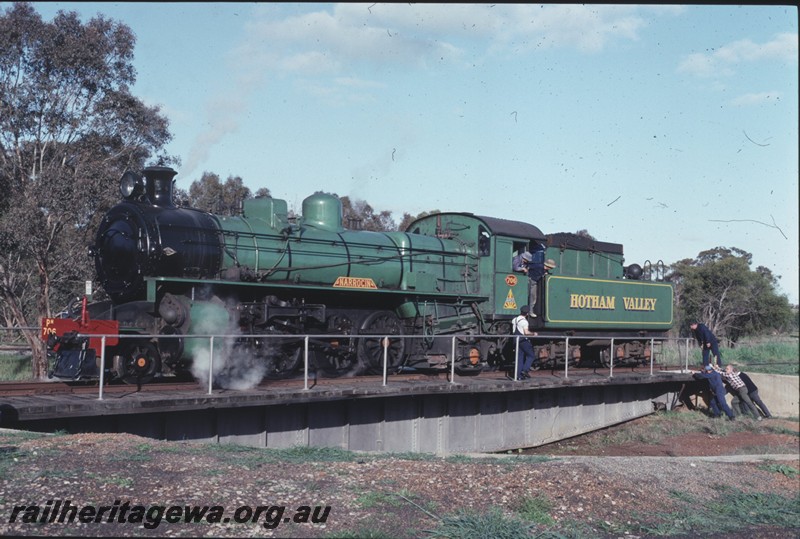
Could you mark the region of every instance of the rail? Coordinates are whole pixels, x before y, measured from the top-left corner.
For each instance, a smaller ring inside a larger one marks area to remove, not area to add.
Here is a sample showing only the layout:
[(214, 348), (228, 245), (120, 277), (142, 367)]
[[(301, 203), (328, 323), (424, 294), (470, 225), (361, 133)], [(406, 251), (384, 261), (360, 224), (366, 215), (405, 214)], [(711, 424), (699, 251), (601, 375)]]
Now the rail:
[[(310, 356), (310, 335), (296, 335), (292, 336), (255, 334), (251, 335), (234, 334), (228, 335), (172, 335), (78, 334), (78, 338), (101, 338), (100, 365), (106, 366), (106, 339), (112, 337), (121, 339), (208, 339), (208, 357), (207, 394), (213, 394), (214, 383), (215, 341), (224, 340), (258, 339), (263, 340), (303, 340), (303, 390), (309, 390)], [(490, 334), (455, 334), (451, 335), (441, 335), (433, 338), (451, 339), (449, 363), (449, 383), (456, 384), (457, 344), (460, 339), (476, 340), (481, 339), (495, 340), (514, 338), (514, 374), (519, 370), (519, 339), (528, 338), (535, 340), (564, 341), (564, 377), (568, 380), (570, 371), (570, 343), (585, 342), (598, 339), (594, 337), (579, 337), (567, 335), (553, 335), (530, 337)], [(663, 347), (664, 343), (674, 344), (674, 355), (677, 351), (677, 363), (672, 363), (682, 372), (688, 372), (690, 351), (696, 341), (691, 338), (609, 338), (609, 378), (613, 378), (615, 366), (615, 344), (636, 341), (650, 341), (649, 375), (653, 377), (655, 368), (655, 351), (656, 343)], [(382, 368), (382, 386), (388, 385), (389, 369), (388, 353), (391, 340), (430, 339), (427, 335), (386, 335), (369, 335), (369, 339), (379, 339), (383, 349)], [(98, 400), (103, 400), (104, 392), (106, 368), (99, 368), (99, 377)], [(314, 340), (335, 340), (343, 338), (342, 334), (320, 335), (314, 334)], [(19, 330), (25, 328), (0, 328), (0, 330)], [(367, 337), (363, 335), (350, 335), (355, 339)]]

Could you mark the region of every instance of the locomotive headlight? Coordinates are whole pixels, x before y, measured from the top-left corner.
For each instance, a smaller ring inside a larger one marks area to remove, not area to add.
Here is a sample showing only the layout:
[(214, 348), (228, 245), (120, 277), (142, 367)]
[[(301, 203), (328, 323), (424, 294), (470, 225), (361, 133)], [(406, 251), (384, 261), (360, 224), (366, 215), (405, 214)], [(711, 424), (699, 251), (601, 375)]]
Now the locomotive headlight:
[(123, 175), (120, 181), (120, 191), (124, 199), (128, 199), (136, 197), (144, 192), (144, 187), (142, 178), (132, 171), (128, 170)]

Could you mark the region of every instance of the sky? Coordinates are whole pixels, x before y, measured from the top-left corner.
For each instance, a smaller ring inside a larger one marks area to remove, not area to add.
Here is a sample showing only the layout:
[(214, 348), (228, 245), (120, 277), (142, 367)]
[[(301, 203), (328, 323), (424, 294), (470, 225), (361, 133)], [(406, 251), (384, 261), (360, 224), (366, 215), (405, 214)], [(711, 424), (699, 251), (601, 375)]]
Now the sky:
[(790, 5), (401, 4), (33, 2), (46, 21), (59, 10), (76, 11), (84, 22), (99, 14), (126, 24), (136, 33), (134, 95), (163, 111), (174, 137), (166, 151), (180, 159), (178, 187), (186, 189), (205, 172), (240, 177), (253, 192), (264, 186), (299, 213), (304, 198), (319, 190), (366, 201), (377, 211), (390, 210), (398, 223), (405, 212), (456, 211), (530, 222), (546, 233), (587, 231), (599, 240), (623, 244), (626, 263), (677, 262), (718, 246), (739, 248), (753, 254), (753, 267), (764, 266), (780, 277), (778, 289), (797, 305), (799, 284), (798, 185), (798, 10)]

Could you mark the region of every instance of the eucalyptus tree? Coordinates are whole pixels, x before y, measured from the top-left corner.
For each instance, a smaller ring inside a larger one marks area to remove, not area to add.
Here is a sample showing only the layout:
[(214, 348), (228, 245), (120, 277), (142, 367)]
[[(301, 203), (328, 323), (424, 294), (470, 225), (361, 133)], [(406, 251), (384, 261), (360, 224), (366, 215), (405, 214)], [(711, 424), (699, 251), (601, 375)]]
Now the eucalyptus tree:
[[(238, 214), (242, 203), (246, 199), (253, 198), (252, 192), (244, 183), (240, 176), (229, 176), (225, 182), (221, 182), (219, 175), (212, 172), (204, 172), (199, 180), (194, 181), (190, 186), (188, 194), (188, 206), (216, 214), (229, 216)], [(269, 190), (263, 188), (258, 191), (258, 195), (269, 194)]]
[(16, 3), (0, 13), (0, 203), (0, 313), (4, 325), (29, 328), (22, 333), (34, 351), (32, 366), (35, 379), (46, 375), (46, 357), (36, 329), (41, 317), (48, 316), (84, 288), (82, 283), (95, 275), (86, 249), (103, 211), (118, 200), (117, 181), (125, 168), (141, 168), (148, 160), (161, 165), (174, 161), (162, 152), (170, 137), (167, 120), (157, 107), (147, 106), (130, 92), (136, 76), (133, 65), (135, 38), (132, 28), (99, 15), (83, 24), (76, 13), (59, 11), (51, 22), (44, 22), (31, 3)]
[(438, 208), (433, 210), (420, 212), (415, 216), (413, 216), (407, 212), (404, 212), (400, 223), (397, 230), (404, 231), (407, 229), (410, 224), (417, 220), (432, 214), (439, 213)]
[(792, 322), (792, 311), (786, 296), (778, 293), (778, 278), (766, 267), (760, 266), (751, 270), (752, 254), (737, 248), (716, 247), (702, 252), (694, 259), (684, 259), (671, 265), (668, 277), (676, 286), (676, 305), (683, 334), (689, 334), (685, 326), (692, 321), (704, 322), (715, 335), (725, 337), (734, 343), (743, 336), (786, 330)]
[(377, 212), (368, 202), (360, 199), (352, 199), (348, 196), (344, 196), (340, 198), (342, 203), (343, 219), (346, 227), (366, 230), (371, 231), (397, 231), (397, 225), (393, 220), (391, 211), (385, 210)]

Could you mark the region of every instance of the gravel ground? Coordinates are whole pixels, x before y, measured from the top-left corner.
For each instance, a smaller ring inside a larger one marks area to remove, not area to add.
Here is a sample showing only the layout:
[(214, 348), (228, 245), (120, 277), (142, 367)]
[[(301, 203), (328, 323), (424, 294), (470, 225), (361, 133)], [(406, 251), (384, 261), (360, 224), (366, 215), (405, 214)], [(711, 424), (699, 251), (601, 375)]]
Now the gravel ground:
[[(731, 455), (742, 447), (741, 433), (710, 437), (704, 434), (651, 444), (671, 446), (673, 455), (689, 446), (698, 448), (694, 456), (636, 456), (638, 442), (618, 445), (616, 453), (626, 456), (587, 456), (580, 453), (599, 453), (593, 442), (572, 442), (539, 450), (563, 455), (525, 454), (441, 458), (416, 455), (377, 456), (322, 449), (273, 450), (153, 440), (125, 434), (90, 434), (35, 436), (26, 433), (0, 432), (0, 535), (52, 536), (265, 537), (426, 537), (443, 524), (441, 518), (457, 514), (484, 515), (497, 508), (507, 517), (534, 522), (531, 537), (645, 537), (663, 535), (665, 529), (710, 538), (716, 534), (681, 523), (718, 508), (726, 500), (739, 499), (743, 515), (771, 504), (775, 499), (799, 499), (797, 421), (783, 421), (786, 426), (769, 443), (780, 455)], [(727, 538), (750, 537), (779, 538), (800, 536), (800, 516), (796, 507), (787, 511), (789, 525), (739, 525), (718, 534)], [(86, 522), (48, 521), (58, 500), (76, 507), (109, 507), (95, 521), (87, 508)], [(168, 521), (167, 513), (151, 506), (181, 506), (181, 516), (187, 505), (212, 507), (202, 522)], [(265, 506), (255, 522), (236, 523), (249, 515), (247, 507)], [(532, 516), (531, 502), (545, 500), (544, 511)], [(616, 452), (606, 445), (601, 452), (606, 455)], [(482, 536), (496, 536), (496, 528)]]

